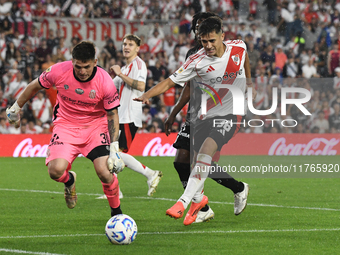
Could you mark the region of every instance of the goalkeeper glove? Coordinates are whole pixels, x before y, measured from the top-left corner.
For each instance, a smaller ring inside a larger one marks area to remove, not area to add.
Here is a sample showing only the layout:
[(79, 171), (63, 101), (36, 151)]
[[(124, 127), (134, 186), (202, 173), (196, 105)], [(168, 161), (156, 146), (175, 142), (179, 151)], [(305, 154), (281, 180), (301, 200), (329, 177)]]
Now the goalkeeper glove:
[(6, 112), (7, 118), (10, 124), (15, 124), (15, 126), (16, 128), (20, 126), (20, 114), (19, 114), (21, 109), (16, 101), (11, 107), (6, 109)]
[(121, 157), (119, 153), (119, 148), (118, 141), (114, 142), (113, 141), (110, 145), (110, 154), (108, 159), (107, 160), (107, 164), (110, 172), (112, 173), (116, 173), (116, 174), (120, 172), (124, 169), (125, 165), (125, 164)]

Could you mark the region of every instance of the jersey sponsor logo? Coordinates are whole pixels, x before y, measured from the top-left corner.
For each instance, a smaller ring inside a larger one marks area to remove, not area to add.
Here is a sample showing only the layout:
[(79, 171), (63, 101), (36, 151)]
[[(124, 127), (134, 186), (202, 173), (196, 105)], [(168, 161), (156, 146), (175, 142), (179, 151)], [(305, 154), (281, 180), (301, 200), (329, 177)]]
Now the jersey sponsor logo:
[(209, 80), (211, 84), (218, 83), (224, 83), (230, 79), (235, 79), (238, 75), (242, 75), (243, 71), (243, 69), (238, 70), (240, 71), (233, 72), (229, 72), (231, 73), (225, 72), (226, 73), (222, 76), (224, 77), (219, 77), (213, 78)]
[(233, 61), (237, 66), (240, 65), (240, 58), (238, 54), (232, 56), (231, 57)]
[(206, 73), (211, 72), (216, 70), (210, 65), (207, 70)]
[(75, 89), (75, 92), (80, 95), (81, 95), (85, 92), (83, 91), (85, 90), (79, 88)]
[(66, 83), (64, 86), (65, 90), (69, 89), (69, 87)]
[(52, 68), (52, 66), (47, 69), (46, 68), (46, 72), (50, 72)]
[(96, 95), (96, 91), (95, 90), (91, 90), (89, 96), (91, 99), (95, 99)]

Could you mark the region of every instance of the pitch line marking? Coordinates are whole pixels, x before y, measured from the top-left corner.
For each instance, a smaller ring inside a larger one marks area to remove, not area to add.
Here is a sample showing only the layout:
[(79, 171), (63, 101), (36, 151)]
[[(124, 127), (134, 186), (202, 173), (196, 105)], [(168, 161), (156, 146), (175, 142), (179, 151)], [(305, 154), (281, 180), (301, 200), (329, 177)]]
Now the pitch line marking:
[[(257, 229), (251, 230), (228, 230), (222, 231), (224, 230), (218, 231), (220, 230), (212, 231), (185, 231), (165, 232), (140, 232), (136, 235), (159, 235), (188, 234), (226, 234), (249, 233), (269, 233), (292, 232), (319, 232), (336, 231), (340, 231), (340, 228), (333, 228), (331, 229), (288, 229), (256, 230)], [(0, 237), (0, 239), (13, 239), (34, 238), (47, 238), (70, 237), (75, 237), (98, 236), (103, 236), (106, 234), (72, 234), (68, 235), (44, 235), (22, 236), (4, 236)], [(62, 254), (39, 253), (32, 253), (32, 254), (60, 255)]]
[(42, 252), (37, 252), (21, 250), (14, 249), (10, 249), (0, 248), (0, 252), (15, 253), (24, 254), (41, 255), (65, 255), (63, 254), (50, 253)]
[[(330, 208), (309, 207), (291, 206), (276, 205), (268, 204), (247, 203), (248, 206), (269, 207), (279, 208), (296, 209), (316, 210), (327, 211), (340, 211), (340, 209)], [(26, 192), (37, 193), (58, 194), (65, 194), (62, 192), (53, 191), (37, 190), (15, 189), (12, 189), (0, 188), (0, 191), (5, 191)], [(126, 197), (126, 196), (124, 198), (144, 199), (148, 200), (152, 200), (173, 201), (177, 201), (176, 199), (166, 198), (146, 197), (135, 197), (137, 196), (130, 197)], [(235, 203), (229, 202), (213, 201), (209, 201), (209, 203), (214, 204), (228, 204), (232, 205)], [(104, 194), (84, 193), (77, 193), (77, 195), (99, 196), (101, 196)]]

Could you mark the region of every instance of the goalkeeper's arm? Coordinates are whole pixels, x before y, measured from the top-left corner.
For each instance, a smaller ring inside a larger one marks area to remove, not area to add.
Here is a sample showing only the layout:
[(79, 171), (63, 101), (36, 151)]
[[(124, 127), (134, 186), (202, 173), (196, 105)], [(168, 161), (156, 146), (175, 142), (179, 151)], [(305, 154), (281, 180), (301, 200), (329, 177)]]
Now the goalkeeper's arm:
[(38, 91), (42, 89), (42, 88), (38, 81), (37, 77), (36, 79), (29, 83), (27, 87), (22, 92), (17, 100), (11, 107), (6, 109), (6, 114), (8, 119), (11, 124), (15, 124), (17, 128), (20, 124), (20, 111), (21, 109), (27, 101), (33, 97)]
[(125, 166), (125, 164), (121, 158), (119, 150), (119, 145), (118, 141), (119, 135), (119, 119), (118, 112), (117, 108), (107, 112), (108, 126), (111, 144), (110, 145), (110, 154), (107, 163), (110, 172), (113, 172), (118, 173), (122, 171)]

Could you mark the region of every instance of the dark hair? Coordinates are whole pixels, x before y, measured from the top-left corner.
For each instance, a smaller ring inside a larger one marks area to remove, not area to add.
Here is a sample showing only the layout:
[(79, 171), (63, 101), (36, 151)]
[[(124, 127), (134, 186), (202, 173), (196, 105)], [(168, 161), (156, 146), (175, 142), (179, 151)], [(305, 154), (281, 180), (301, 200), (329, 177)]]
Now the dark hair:
[(217, 14), (210, 12), (199, 12), (194, 15), (191, 23), (191, 27), (190, 31), (193, 31), (195, 33), (196, 26), (198, 21), (201, 20), (207, 19), (207, 18), (211, 17), (218, 16)]
[(201, 37), (201, 35), (206, 35), (213, 32), (217, 32), (215, 33), (217, 34), (222, 32), (222, 21), (220, 17), (214, 16), (215, 17), (210, 17), (204, 20), (200, 25), (198, 29), (198, 33)]
[(137, 45), (139, 47), (141, 43), (141, 40), (138, 36), (130, 34), (128, 34), (124, 36), (123, 41), (126, 39), (129, 40), (134, 41)]
[(90, 60), (95, 60), (95, 46), (92, 42), (88, 41), (82, 41), (75, 46), (72, 51), (72, 58), (78, 60), (83, 61), (81, 62), (86, 62)]

